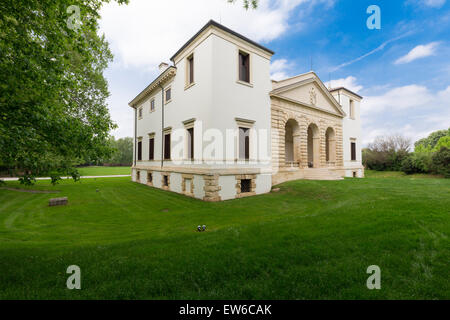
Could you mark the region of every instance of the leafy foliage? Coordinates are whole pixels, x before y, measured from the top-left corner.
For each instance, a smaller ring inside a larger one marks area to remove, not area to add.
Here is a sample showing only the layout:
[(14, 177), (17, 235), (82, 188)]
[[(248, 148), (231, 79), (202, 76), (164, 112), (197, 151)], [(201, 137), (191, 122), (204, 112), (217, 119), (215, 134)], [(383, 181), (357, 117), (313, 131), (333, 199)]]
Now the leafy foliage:
[(416, 142), (415, 145), (415, 150), (422, 151), (431, 151), (436, 146), (438, 142), (441, 138), (446, 136), (450, 136), (450, 128), (447, 130), (442, 130), (436, 131), (432, 133), (426, 138), (421, 139)]
[[(243, 4), (244, 8), (248, 10), (251, 6), (252, 9), (256, 9), (258, 6), (258, 0), (243, 0)], [(234, 3), (237, 1), (235, 0), (226, 0), (230, 3)]]
[(431, 153), (418, 152), (414, 152), (416, 153), (411, 153), (408, 157), (404, 159), (402, 163), (401, 170), (407, 174), (421, 173), (425, 173), (429, 172), (432, 165)]
[[(0, 3), (0, 114), (0, 162), (5, 166), (25, 172), (21, 181), (25, 184), (33, 183), (33, 178), (37, 173), (49, 172), (56, 168), (60, 171), (69, 172), (78, 159), (104, 157), (112, 152), (108, 143), (109, 131), (116, 126), (111, 119), (105, 102), (109, 94), (103, 72), (113, 57), (103, 36), (98, 35), (98, 23), (100, 7), (105, 0), (29, 0), (25, 1), (5, 0)], [(78, 29), (69, 27), (68, 21), (72, 16), (66, 11), (72, 5), (79, 6), (81, 23)], [(116, 0), (120, 3), (127, 3), (127, 0)]]
[(444, 147), (443, 146), (440, 150), (434, 153), (432, 159), (433, 167), (433, 171), (439, 174), (443, 174), (446, 178), (450, 178), (450, 148)]
[(401, 169), (403, 160), (408, 156), (411, 143), (409, 139), (399, 135), (392, 135), (394, 136), (377, 137), (373, 143), (369, 144), (368, 148), (363, 150), (363, 163), (366, 167), (368, 169), (383, 171), (383, 170), (396, 171)]

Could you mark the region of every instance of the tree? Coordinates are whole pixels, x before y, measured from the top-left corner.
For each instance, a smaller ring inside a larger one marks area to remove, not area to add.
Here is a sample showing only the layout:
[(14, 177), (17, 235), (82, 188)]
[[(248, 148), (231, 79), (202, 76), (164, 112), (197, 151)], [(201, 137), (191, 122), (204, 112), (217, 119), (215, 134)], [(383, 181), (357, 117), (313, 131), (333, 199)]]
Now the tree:
[(444, 147), (443, 146), (440, 150), (434, 153), (432, 158), (433, 166), (433, 171), (439, 174), (443, 174), (446, 178), (450, 178), (450, 148)]
[[(22, 170), (29, 176), (58, 169), (62, 173), (73, 173), (73, 164), (79, 159), (89, 158), (94, 159), (105, 157), (112, 151), (107, 142), (110, 130), (115, 128), (106, 106), (106, 99), (109, 94), (103, 72), (113, 57), (103, 36), (98, 36), (98, 23), (100, 6), (109, 0), (3, 0), (0, 5), (0, 164)], [(129, 0), (117, 0), (118, 3), (127, 3)]]
[(446, 136), (450, 136), (450, 128), (447, 130), (442, 130), (436, 131), (432, 133), (426, 138), (425, 138), (418, 140), (415, 144), (415, 150), (420, 151), (426, 151), (430, 152), (436, 145), (441, 138)]
[(133, 138), (129, 137), (121, 138), (116, 140), (112, 137), (111, 142), (115, 151), (110, 159), (105, 161), (111, 164), (116, 165), (131, 165), (133, 160)]
[(401, 170), (403, 160), (408, 156), (411, 145), (411, 139), (398, 135), (392, 135), (390, 136), (382, 136), (378, 137), (363, 150), (363, 162), (366, 168), (376, 170), (392, 170), (396, 171)]
[[(243, 5), (245, 9), (249, 9), (250, 7), (250, 6), (254, 9), (256, 9), (258, 5), (258, 0), (243, 0)], [(237, 1), (235, 0), (226, 0), (230, 3), (234, 3)]]

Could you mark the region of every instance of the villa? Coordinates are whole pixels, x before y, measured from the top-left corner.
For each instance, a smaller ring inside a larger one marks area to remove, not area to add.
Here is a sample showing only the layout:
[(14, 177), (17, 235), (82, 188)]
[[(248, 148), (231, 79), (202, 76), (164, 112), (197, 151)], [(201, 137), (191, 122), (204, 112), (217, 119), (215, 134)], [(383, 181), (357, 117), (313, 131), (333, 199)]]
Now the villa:
[(336, 180), (346, 177), (364, 177), (364, 170), (361, 160), (361, 135), (360, 108), (361, 96), (343, 87), (331, 89), (326, 87), (313, 71), (279, 81), (273, 81), (270, 77), (270, 65), (273, 51), (211, 20), (171, 57), (172, 65), (160, 63), (160, 75), (128, 104), (135, 110), (134, 159), (132, 170), (132, 181), (183, 194), (207, 201), (220, 201), (270, 192), (273, 186), (286, 181), (301, 179)]

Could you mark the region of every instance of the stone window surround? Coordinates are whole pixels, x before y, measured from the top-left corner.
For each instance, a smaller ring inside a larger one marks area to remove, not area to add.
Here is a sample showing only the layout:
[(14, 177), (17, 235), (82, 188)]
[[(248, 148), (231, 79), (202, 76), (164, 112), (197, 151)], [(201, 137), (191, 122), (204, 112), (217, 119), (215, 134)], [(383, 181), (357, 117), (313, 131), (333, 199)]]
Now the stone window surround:
[(194, 152), (193, 159), (189, 159), (188, 156), (188, 135), (187, 130), (195, 127), (195, 124), (196, 118), (192, 118), (182, 122), (184, 126), (185, 130), (185, 134), (184, 138), (185, 138), (183, 154), (184, 161), (190, 161), (194, 162), (195, 160), (195, 128), (194, 131)]
[[(193, 196), (194, 194), (194, 175), (186, 174), (182, 174), (182, 190), (183, 194), (190, 196)], [(189, 180), (187, 179), (191, 180), (190, 189), (191, 190), (186, 190), (186, 180)]]
[[(149, 186), (153, 186), (153, 171), (148, 170), (147, 173), (147, 185)], [(152, 179), (152, 181), (149, 181), (149, 175), (151, 175)]]
[[(355, 149), (357, 149), (357, 139), (355, 138), (350, 138), (350, 147), (352, 143), (355, 143)], [(354, 160), (349, 160), (352, 162), (358, 162), (358, 160), (356, 159)], [(356, 153), (357, 155), (357, 152)]]
[[(155, 97), (154, 97), (150, 99), (150, 106), (149, 110), (151, 110), (148, 112), (152, 113), (156, 111), (156, 102)], [(154, 105), (154, 109), (152, 111), (152, 101)]]
[[(164, 89), (164, 104), (166, 105), (172, 101), (173, 99), (173, 93), (171, 85), (170, 85)], [(169, 91), (170, 89), (170, 99), (168, 100), (166, 100), (166, 95), (167, 91)]]
[[(253, 155), (252, 150), (253, 144), (252, 146), (253, 139), (251, 139), (251, 130), (253, 129), (255, 122), (254, 120), (245, 119), (236, 117), (235, 119), (237, 126), (237, 142), (235, 148), (235, 152), (236, 156), (235, 158), (235, 162), (251, 162), (256, 160), (252, 157)], [(240, 127), (249, 129), (249, 135), (250, 133), (249, 140), (249, 158), (248, 160), (239, 158), (239, 147), (240, 149), (239, 140), (239, 129)]]
[[(170, 173), (162, 172), (161, 173), (161, 189), (168, 190), (170, 190)], [(165, 186), (164, 181), (164, 177), (167, 176), (167, 186)]]
[[(240, 175), (235, 175), (236, 181), (236, 198), (240, 198), (257, 195), (256, 194), (256, 175), (254, 174), (244, 174)], [(242, 193), (241, 190), (241, 180), (250, 180), (250, 192)]]
[[(185, 61), (185, 85), (184, 90), (186, 90), (190, 88), (195, 85), (195, 59), (194, 52), (192, 52), (186, 56)], [(190, 82), (190, 69), (189, 61), (192, 57), (194, 64), (194, 75), (193, 80), (194, 81)]]
[[(253, 61), (252, 54), (250, 51), (238, 46), (237, 47), (236, 54), (237, 64), (236, 62), (237, 70), (237, 78), (236, 83), (239, 84), (247, 86), (253, 88), (253, 78), (252, 74), (253, 68)], [(240, 80), (240, 65), (239, 56), (241, 52), (247, 54), (248, 54), (249, 60), (249, 82), (247, 82)]]

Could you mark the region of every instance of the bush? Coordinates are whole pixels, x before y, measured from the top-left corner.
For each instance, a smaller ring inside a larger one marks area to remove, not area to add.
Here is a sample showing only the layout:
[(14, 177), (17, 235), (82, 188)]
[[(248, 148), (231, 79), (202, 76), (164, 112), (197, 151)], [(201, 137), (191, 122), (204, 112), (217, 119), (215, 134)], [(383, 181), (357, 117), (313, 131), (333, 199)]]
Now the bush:
[(442, 147), (439, 151), (435, 152), (433, 156), (432, 157), (432, 164), (433, 170), (435, 173), (444, 175), (446, 178), (450, 178), (450, 148), (444, 147)]
[(401, 170), (407, 174), (422, 173), (426, 173), (430, 172), (432, 161), (431, 157), (432, 157), (430, 153), (420, 153), (416, 152), (411, 154), (406, 158), (402, 161)]

